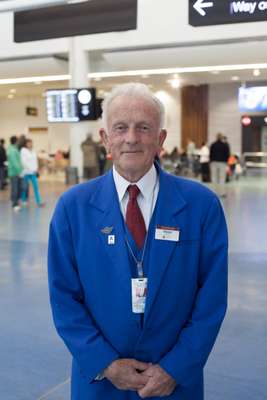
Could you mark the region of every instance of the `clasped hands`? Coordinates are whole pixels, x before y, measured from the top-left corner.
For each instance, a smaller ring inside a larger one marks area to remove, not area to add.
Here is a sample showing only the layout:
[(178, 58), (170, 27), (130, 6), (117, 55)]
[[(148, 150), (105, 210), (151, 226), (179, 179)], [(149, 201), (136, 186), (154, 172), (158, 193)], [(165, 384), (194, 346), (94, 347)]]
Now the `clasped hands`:
[(104, 370), (103, 374), (117, 389), (137, 391), (141, 398), (146, 398), (155, 396), (162, 397), (170, 395), (174, 391), (176, 384), (175, 380), (158, 365), (150, 363), (146, 363), (133, 359), (118, 359), (113, 362)]

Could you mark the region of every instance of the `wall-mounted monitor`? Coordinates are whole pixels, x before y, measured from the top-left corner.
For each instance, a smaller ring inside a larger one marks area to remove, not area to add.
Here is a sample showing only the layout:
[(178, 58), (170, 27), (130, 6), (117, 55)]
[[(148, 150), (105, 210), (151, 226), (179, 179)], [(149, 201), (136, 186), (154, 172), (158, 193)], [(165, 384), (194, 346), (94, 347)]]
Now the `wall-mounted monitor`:
[(267, 111), (267, 86), (256, 86), (254, 87), (243, 87), (239, 88), (239, 98), (238, 96), (239, 103), (239, 107), (240, 111), (244, 112)]
[(82, 88), (80, 89), (65, 89), (47, 90), (46, 95), (46, 99), (47, 117), (49, 122), (70, 122), (70, 123), (89, 120), (95, 120), (99, 118), (99, 114), (98, 109), (96, 105), (96, 93), (94, 88)]

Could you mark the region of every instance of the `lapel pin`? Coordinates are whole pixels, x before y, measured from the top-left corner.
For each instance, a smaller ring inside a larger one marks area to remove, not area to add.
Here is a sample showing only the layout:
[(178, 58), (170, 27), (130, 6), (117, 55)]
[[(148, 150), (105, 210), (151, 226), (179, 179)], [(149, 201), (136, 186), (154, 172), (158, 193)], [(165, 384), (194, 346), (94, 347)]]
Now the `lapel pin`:
[(108, 235), (112, 232), (113, 228), (113, 226), (109, 227), (103, 227), (105, 228), (101, 229), (101, 232)]
[(115, 235), (108, 235), (108, 244), (110, 245), (114, 245), (115, 243)]

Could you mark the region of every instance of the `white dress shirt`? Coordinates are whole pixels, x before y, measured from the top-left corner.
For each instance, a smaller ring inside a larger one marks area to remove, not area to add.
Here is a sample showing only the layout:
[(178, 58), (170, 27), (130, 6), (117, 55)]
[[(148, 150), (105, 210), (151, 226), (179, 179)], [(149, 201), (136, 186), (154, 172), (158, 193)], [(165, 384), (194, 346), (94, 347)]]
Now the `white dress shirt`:
[(126, 212), (129, 196), (127, 189), (129, 185), (133, 185), (134, 184), (138, 186), (140, 192), (137, 198), (137, 201), (145, 222), (146, 228), (148, 230), (149, 225), (156, 203), (159, 190), (159, 182), (156, 169), (153, 164), (150, 169), (139, 181), (134, 183), (128, 181), (124, 178), (116, 171), (115, 166), (113, 166), (113, 176), (120, 204), (120, 208), (122, 213), (125, 221), (126, 216)]

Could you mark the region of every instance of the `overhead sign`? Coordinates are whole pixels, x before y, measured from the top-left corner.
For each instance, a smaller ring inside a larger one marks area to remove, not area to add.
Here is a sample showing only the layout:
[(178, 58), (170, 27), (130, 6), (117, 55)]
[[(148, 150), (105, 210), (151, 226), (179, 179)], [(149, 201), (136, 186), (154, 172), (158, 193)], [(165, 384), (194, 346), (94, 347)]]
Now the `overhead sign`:
[(245, 22), (266, 21), (267, 19), (267, 0), (250, 1), (216, 0), (211, 1), (205, 0), (189, 0), (189, 24), (193, 26), (202, 26), (237, 23)]
[(73, 3), (61, 6), (49, 7), (27, 11), (16, 12), (14, 16), (14, 41), (18, 43), (46, 39), (102, 33), (106, 32), (123, 31), (136, 29), (137, 25), (137, 0), (94, 0), (78, 3), (72, 0)]

